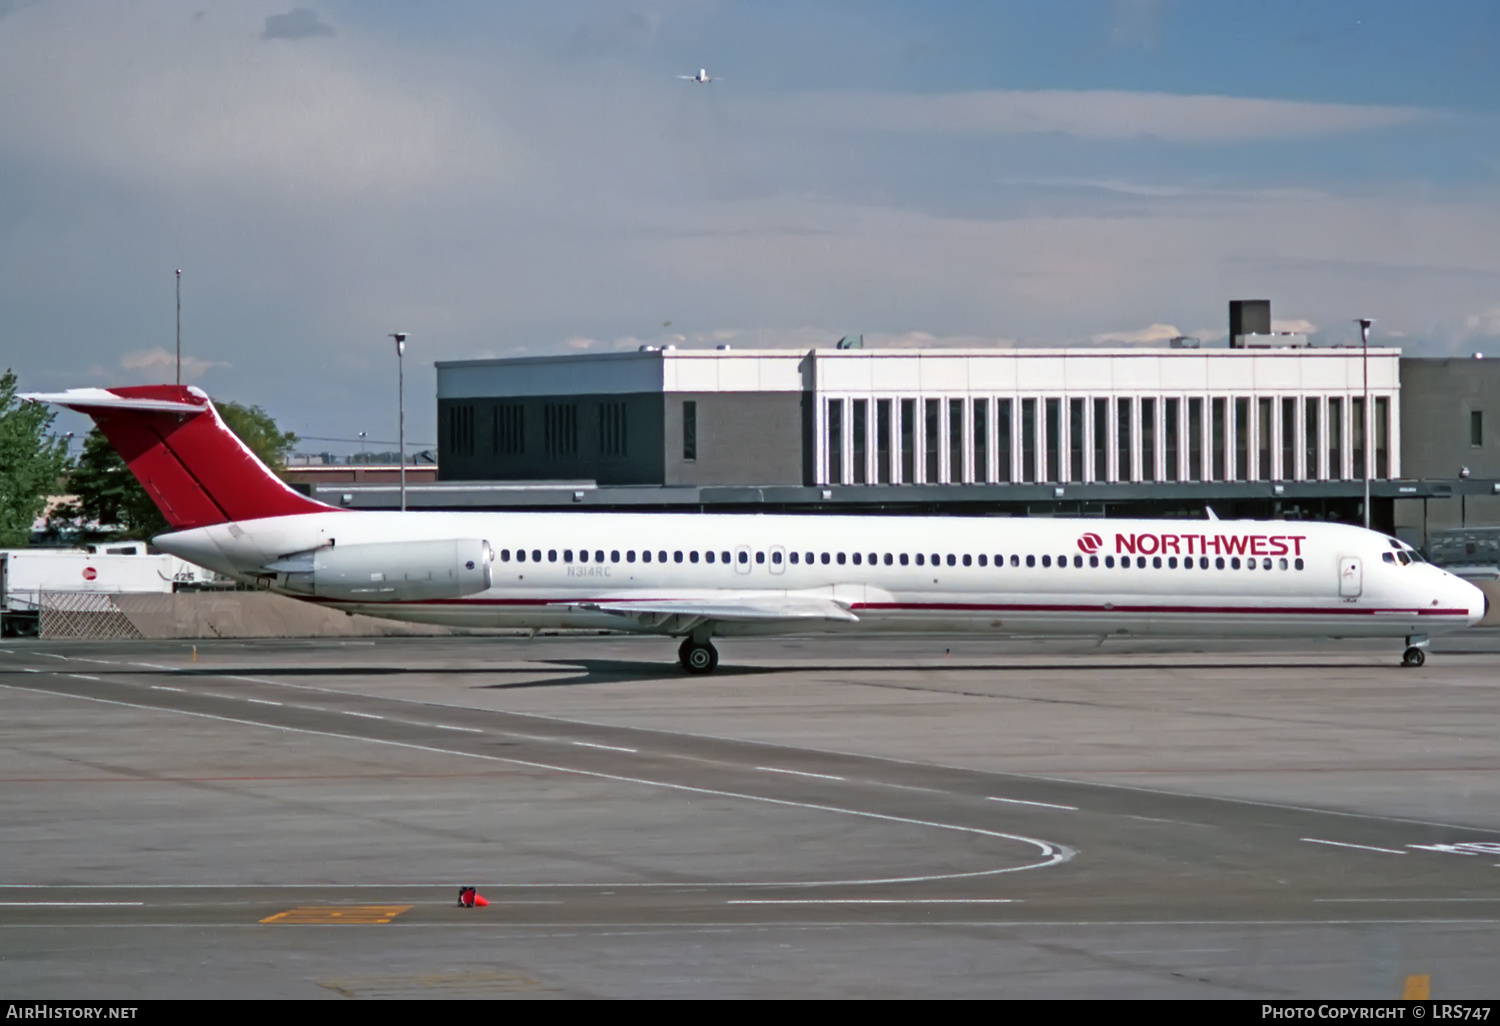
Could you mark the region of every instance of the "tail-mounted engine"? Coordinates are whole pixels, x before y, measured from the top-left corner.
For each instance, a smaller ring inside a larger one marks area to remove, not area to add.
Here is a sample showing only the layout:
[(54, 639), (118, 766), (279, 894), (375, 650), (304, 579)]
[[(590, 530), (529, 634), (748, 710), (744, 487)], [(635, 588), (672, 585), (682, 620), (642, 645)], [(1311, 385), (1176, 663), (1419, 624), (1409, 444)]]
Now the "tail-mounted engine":
[(487, 540), (457, 539), (453, 540), (356, 544), (324, 547), (283, 557), (264, 567), (264, 571), (275, 575), (275, 587), (295, 594), (354, 602), (403, 602), (462, 597), (477, 594), (490, 588), (494, 553)]

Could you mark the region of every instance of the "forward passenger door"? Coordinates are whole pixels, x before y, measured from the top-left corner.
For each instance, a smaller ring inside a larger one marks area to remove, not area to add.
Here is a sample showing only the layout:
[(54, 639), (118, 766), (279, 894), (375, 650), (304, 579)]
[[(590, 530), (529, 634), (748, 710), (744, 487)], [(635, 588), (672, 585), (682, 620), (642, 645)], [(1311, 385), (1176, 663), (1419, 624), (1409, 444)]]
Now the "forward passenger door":
[(1345, 557), (1340, 559), (1340, 570), (1339, 593), (1342, 598), (1358, 598), (1362, 592), (1362, 567), (1361, 560), (1357, 557)]

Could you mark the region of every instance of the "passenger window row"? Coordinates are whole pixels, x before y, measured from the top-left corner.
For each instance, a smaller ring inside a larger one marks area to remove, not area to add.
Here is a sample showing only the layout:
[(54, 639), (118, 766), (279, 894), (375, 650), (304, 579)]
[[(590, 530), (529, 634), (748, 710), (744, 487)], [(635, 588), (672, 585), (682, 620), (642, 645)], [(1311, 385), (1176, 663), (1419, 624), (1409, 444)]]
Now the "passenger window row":
[[(822, 553), (793, 551), (785, 557), (791, 565), (891, 565), (942, 566), (991, 566), (991, 557), (985, 554), (932, 554)], [(1138, 569), (1187, 569), (1304, 570), (1304, 559), (1237, 557), (1198, 557), (1154, 556), (1135, 556), (1133, 566)], [(747, 549), (737, 552), (643, 550), (639, 555), (639, 562), (729, 564), (736, 559), (742, 566), (751, 563), (752, 555)], [(544, 561), (587, 564), (620, 563), (623, 557), (620, 550), (600, 550), (548, 549)], [(1009, 566), (1035, 568), (1070, 567), (1069, 556), (1033, 555), (1011, 554)], [(1091, 555), (1086, 558), (1088, 568), (1112, 568), (1128, 569), (1132, 568), (1132, 556)], [(502, 549), (499, 553), (500, 562), (544, 562), (543, 550), (516, 550)], [(754, 562), (759, 566), (767, 563), (769, 554), (758, 551), (752, 554)], [(1076, 569), (1085, 567), (1085, 556), (1073, 554), (1070, 565)], [(774, 550), (769, 553), (771, 565), (782, 565), (783, 552)], [(624, 550), (624, 563), (636, 563), (638, 554), (635, 550)], [(1006, 556), (997, 554), (992, 557), (995, 569), (1006, 566)]]

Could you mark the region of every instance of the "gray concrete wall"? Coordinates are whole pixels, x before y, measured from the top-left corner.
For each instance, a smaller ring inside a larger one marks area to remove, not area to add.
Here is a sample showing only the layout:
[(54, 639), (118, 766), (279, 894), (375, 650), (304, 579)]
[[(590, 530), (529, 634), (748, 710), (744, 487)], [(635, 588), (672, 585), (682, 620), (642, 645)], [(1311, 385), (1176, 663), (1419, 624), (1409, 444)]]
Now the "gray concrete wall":
[(400, 623), (362, 616), (353, 616), (283, 596), (260, 592), (184, 592), (173, 594), (124, 594), (113, 596), (115, 603), (141, 634), (148, 639), (335, 637), (356, 637), (394, 635), (444, 635), (452, 633), (448, 628)]
[[(803, 394), (799, 392), (719, 392), (711, 393), (668, 393), (665, 397), (664, 440), (665, 485), (801, 485), (803, 481)], [(683, 458), (683, 402), (697, 403), (697, 460), (689, 462)]]
[[(1401, 457), (1403, 478), (1458, 478), (1460, 466), (1468, 466), (1474, 478), (1500, 478), (1500, 360), (1402, 358), (1400, 366), (1401, 384)], [(1476, 410), (1483, 414), (1483, 445), (1470, 445), (1470, 414)]]
[[(1473, 479), (1500, 478), (1500, 361), (1468, 358), (1402, 358), (1401, 363), (1401, 453), (1403, 478), (1458, 479), (1461, 467), (1468, 467)], [(1465, 498), (1402, 500), (1395, 503), (1395, 525), (1402, 537), (1424, 541), (1428, 530), (1500, 525), (1500, 496), (1476, 495)], [(1470, 415), (1477, 410), (1483, 418), (1481, 445), (1471, 445)]]
[(1462, 499), (1458, 497), (1421, 500), (1399, 500), (1395, 502), (1395, 525), (1398, 535), (1419, 546), (1425, 544), (1427, 531), (1442, 530), (1464, 527), (1489, 527), (1500, 526), (1500, 495), (1472, 495)]

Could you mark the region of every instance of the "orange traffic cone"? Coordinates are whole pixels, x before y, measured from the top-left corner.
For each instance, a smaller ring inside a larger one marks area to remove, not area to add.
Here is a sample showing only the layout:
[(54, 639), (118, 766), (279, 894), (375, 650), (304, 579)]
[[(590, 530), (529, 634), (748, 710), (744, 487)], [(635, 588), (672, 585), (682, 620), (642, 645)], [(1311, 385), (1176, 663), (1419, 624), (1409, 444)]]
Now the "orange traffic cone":
[(475, 890), (473, 900), (474, 907), (486, 907), (489, 903), (487, 899), (486, 899)]

